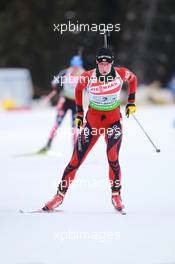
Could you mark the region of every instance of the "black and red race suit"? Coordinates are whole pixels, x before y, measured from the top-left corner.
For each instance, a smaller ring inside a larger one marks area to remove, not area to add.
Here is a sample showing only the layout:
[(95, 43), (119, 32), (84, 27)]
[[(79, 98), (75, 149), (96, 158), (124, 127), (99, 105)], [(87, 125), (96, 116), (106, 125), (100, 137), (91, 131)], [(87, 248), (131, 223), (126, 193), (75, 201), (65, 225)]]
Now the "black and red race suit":
[(89, 107), (86, 116), (86, 123), (81, 132), (81, 136), (76, 142), (70, 162), (65, 169), (60, 183), (58, 187), (58, 192), (66, 193), (75, 176), (78, 169), (102, 133), (104, 136), (107, 148), (107, 155), (109, 166), (109, 179), (112, 192), (120, 191), (121, 185), (121, 171), (119, 161), (119, 153), (122, 140), (122, 129), (120, 107), (120, 92), (122, 88), (123, 82), (128, 81), (128, 103), (134, 103), (137, 83), (137, 78), (131, 71), (126, 68), (115, 67), (109, 81), (98, 79), (97, 69), (93, 69), (89, 71), (85, 71), (82, 75), (76, 87), (75, 94), (76, 100), (76, 104), (83, 113), (82, 100), (82, 93), (86, 87), (89, 94)]

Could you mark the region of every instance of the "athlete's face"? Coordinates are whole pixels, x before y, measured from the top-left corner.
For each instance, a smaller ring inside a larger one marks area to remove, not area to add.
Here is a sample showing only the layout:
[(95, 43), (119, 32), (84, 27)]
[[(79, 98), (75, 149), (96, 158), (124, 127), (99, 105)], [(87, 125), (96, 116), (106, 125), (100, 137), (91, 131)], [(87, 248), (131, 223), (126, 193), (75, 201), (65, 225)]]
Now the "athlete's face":
[(100, 74), (105, 75), (109, 74), (111, 70), (112, 64), (114, 63), (108, 62), (98, 62), (97, 60), (97, 63)]

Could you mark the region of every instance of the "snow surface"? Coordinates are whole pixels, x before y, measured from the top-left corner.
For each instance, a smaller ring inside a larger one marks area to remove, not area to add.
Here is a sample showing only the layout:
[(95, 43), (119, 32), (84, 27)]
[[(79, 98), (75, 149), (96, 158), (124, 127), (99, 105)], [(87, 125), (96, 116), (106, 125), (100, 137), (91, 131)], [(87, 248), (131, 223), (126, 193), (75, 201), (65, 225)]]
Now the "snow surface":
[(75, 179), (68, 192), (64, 202), (60, 208), (60, 213), (50, 214), (19, 214), (18, 209), (29, 210), (39, 208), (55, 194), (62, 173), (72, 154), (71, 136), (66, 135), (70, 122), (70, 113), (66, 118), (56, 137), (53, 147), (54, 154), (47, 156), (31, 156), (21, 157), (16, 155), (24, 153), (29, 153), (37, 150), (44, 145), (55, 119), (55, 110), (51, 108), (46, 110), (37, 110), (26, 112), (0, 112), (0, 158), (1, 162), (0, 169), (0, 263), (7, 264), (28, 264), (101, 263), (125, 263), (129, 264), (146, 263), (175, 263), (175, 144), (175, 129), (173, 125), (175, 117), (175, 106), (148, 106), (138, 108), (137, 117), (152, 138), (156, 145), (161, 148), (161, 153), (157, 154), (133, 118), (123, 118), (124, 134), (120, 158), (122, 170), (122, 196), (127, 212), (127, 216), (117, 215), (111, 204), (110, 190), (108, 179), (108, 167), (104, 139), (100, 139), (79, 170)]

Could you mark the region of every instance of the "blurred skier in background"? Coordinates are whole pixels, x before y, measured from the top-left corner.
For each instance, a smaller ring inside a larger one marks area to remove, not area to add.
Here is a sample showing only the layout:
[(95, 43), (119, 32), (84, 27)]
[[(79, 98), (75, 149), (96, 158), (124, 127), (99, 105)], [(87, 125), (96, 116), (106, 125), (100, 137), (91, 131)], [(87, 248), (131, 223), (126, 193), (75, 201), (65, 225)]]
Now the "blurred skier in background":
[(172, 93), (175, 101), (175, 72), (174, 72), (171, 77), (167, 84), (167, 86)]
[(62, 122), (68, 110), (71, 110), (72, 121), (73, 137), (73, 143), (75, 144), (77, 138), (76, 134), (77, 135), (76, 131), (74, 131), (75, 127), (76, 107), (75, 102), (75, 88), (77, 84), (78, 80), (78, 78), (82, 73), (84, 71), (82, 58), (80, 56), (76, 55), (71, 58), (70, 63), (70, 67), (59, 72), (59, 74), (53, 79), (51, 83), (52, 89), (56, 90), (59, 94), (60, 93), (58, 101), (56, 108), (57, 110), (57, 114), (55, 123), (50, 133), (48, 140), (46, 144), (42, 149), (38, 151), (39, 154), (43, 154), (48, 152), (48, 150), (50, 150), (52, 143), (56, 135), (56, 133)]

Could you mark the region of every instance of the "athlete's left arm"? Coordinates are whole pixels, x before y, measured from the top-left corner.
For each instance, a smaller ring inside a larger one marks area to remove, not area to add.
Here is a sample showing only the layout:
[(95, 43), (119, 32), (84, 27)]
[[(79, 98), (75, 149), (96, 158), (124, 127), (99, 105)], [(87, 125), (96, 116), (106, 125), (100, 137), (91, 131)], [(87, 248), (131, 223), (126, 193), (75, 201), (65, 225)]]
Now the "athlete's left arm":
[(129, 87), (128, 88), (128, 103), (135, 103), (135, 97), (137, 85), (137, 78), (135, 74), (126, 68), (122, 67), (120, 68), (116, 68), (117, 71), (121, 77), (124, 82), (128, 82)]

